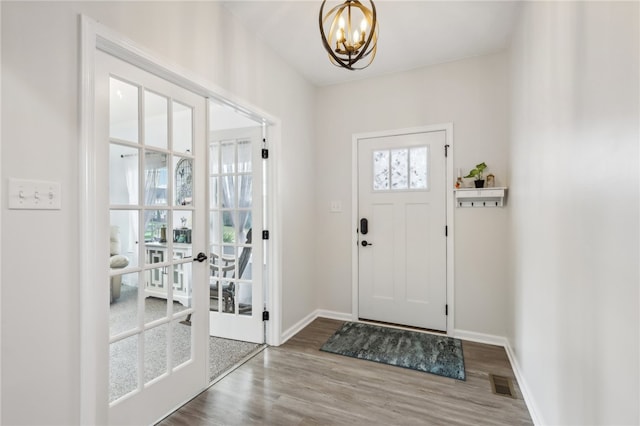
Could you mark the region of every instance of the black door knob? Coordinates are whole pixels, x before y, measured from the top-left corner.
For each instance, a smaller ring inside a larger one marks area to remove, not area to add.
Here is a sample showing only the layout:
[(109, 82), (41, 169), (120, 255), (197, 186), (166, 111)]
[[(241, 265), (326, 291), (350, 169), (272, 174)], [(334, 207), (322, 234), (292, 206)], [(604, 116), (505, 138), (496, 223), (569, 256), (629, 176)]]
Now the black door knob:
[(361, 243), (361, 245), (364, 247), (371, 246), (374, 244), (370, 243), (369, 243), (365, 240), (364, 239)]
[(202, 252), (201, 252), (199, 253), (198, 253), (194, 260), (199, 262), (203, 262), (204, 261), (208, 258), (207, 255)]

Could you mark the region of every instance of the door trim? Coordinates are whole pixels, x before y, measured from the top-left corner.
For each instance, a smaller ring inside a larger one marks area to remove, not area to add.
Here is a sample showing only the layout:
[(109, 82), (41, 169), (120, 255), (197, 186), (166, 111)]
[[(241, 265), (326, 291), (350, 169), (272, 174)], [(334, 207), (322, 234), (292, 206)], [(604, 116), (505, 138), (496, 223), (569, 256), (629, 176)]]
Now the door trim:
[[(269, 309), (271, 313), (266, 329), (267, 344), (279, 345), (281, 340), (281, 270), (280, 265), (281, 239), (277, 237), (280, 233), (281, 215), (277, 190), (277, 154), (280, 150), (281, 126), (280, 120), (208, 81), (188, 71), (155, 56), (135, 43), (85, 15), (79, 15), (80, 34), (79, 89), (79, 148), (78, 171), (79, 177), (78, 210), (79, 224), (78, 243), (80, 256), (79, 260), (78, 279), (81, 284), (79, 297), (80, 307), (80, 424), (107, 424), (109, 409), (108, 396), (108, 351), (101, 351), (102, 344), (108, 340), (108, 310), (102, 303), (108, 295), (108, 287), (87, 285), (100, 279), (107, 283), (108, 269), (96, 251), (97, 243), (106, 231), (100, 231), (100, 208), (95, 195), (97, 191), (95, 168), (96, 160), (96, 150), (94, 109), (95, 95), (95, 51), (100, 50), (206, 98), (211, 98), (230, 106), (251, 118), (268, 126), (269, 135), (268, 144), (272, 154), (267, 169), (267, 221), (264, 225), (274, 236), (269, 245), (270, 257), (269, 270), (266, 277), (269, 287)], [(166, 407), (168, 412), (178, 407)]]
[(358, 151), (358, 140), (363, 139), (394, 136), (439, 131), (445, 131), (445, 142), (449, 147), (446, 159), (446, 168), (445, 189), (446, 199), (445, 204), (448, 233), (446, 244), (446, 302), (448, 306), (448, 315), (446, 319), (447, 335), (453, 335), (455, 311), (454, 304), (454, 220), (454, 198), (453, 190), (454, 186), (453, 161), (453, 123), (444, 123), (440, 124), (366, 133), (352, 134), (352, 225), (351, 229), (352, 235), (352, 321), (359, 321), (359, 310), (358, 303), (359, 295), (358, 246)]

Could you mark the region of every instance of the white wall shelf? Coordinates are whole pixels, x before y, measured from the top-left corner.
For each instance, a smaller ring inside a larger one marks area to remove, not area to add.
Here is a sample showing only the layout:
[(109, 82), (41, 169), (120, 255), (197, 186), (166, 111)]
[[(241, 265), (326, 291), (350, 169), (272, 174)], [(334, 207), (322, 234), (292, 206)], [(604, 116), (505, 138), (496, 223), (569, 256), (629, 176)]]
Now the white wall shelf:
[(456, 207), (503, 207), (507, 189), (506, 187), (495, 187), (491, 188), (460, 188), (455, 190)]

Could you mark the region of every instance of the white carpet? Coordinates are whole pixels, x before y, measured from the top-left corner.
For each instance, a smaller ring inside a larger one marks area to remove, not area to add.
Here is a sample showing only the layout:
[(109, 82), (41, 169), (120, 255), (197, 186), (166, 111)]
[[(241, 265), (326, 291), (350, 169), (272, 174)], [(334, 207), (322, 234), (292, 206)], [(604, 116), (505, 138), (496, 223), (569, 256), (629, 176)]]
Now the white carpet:
[[(138, 339), (136, 335), (110, 345), (110, 403), (137, 388), (137, 367)], [(210, 382), (222, 374), (260, 346), (257, 344), (214, 337), (210, 337), (209, 346), (210, 359), (209, 374)], [(170, 326), (166, 324), (145, 332), (144, 343), (144, 379), (145, 383), (158, 377), (167, 370), (167, 332)], [(136, 292), (137, 288), (123, 285), (120, 298), (110, 305), (110, 330), (112, 335), (131, 329), (136, 324)], [(189, 359), (191, 351), (190, 327), (175, 321), (171, 324), (172, 352), (172, 367), (179, 365)], [(145, 322), (165, 316), (167, 307), (165, 299), (147, 298), (145, 302)], [(185, 308), (178, 303), (174, 302), (174, 312)]]

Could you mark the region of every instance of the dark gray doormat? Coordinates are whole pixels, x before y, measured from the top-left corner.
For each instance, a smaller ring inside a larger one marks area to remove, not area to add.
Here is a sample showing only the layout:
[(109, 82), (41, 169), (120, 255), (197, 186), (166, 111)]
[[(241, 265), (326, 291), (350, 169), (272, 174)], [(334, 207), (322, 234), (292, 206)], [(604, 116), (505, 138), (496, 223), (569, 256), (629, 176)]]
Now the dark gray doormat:
[(462, 345), (461, 340), (443, 336), (379, 326), (362, 323), (347, 322), (330, 337), (320, 350), (332, 353), (421, 371), (460, 380), (465, 380), (465, 371)]

